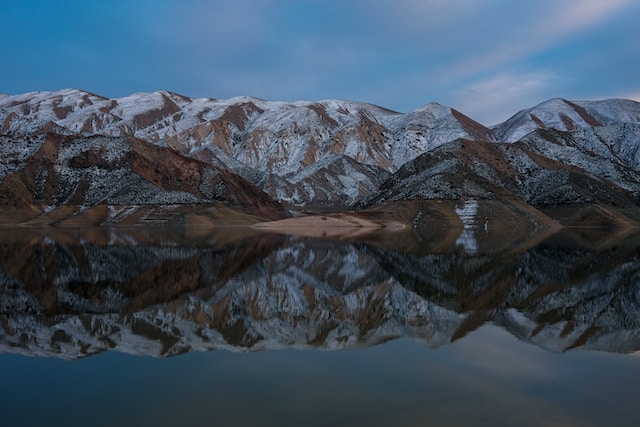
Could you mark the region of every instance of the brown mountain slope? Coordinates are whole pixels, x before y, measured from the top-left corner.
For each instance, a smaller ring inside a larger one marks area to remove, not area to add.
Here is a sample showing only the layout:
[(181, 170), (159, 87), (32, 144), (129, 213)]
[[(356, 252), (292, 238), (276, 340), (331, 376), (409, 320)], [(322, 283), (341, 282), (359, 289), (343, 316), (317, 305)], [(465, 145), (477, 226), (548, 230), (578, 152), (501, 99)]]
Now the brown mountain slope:
[(19, 165), (0, 182), (0, 205), (4, 211), (19, 210), (27, 214), (39, 211), (49, 212), (54, 209), (65, 206), (77, 206), (80, 210), (99, 205), (179, 205), (219, 203), (244, 213), (267, 219), (278, 219), (287, 215), (285, 210), (262, 191), (245, 179), (233, 173), (181, 155), (173, 150), (150, 144), (134, 138), (113, 138), (99, 137), (79, 138), (67, 136), (48, 135), (40, 146), (24, 163)]
[(463, 200), (470, 199), (486, 199), (500, 201), (519, 200), (535, 209), (554, 214), (553, 206), (576, 206), (592, 205), (603, 206), (608, 214), (606, 224), (619, 225), (640, 221), (640, 211), (634, 195), (610, 181), (592, 176), (581, 168), (556, 161), (542, 155), (523, 143), (503, 144), (478, 141), (458, 140), (442, 146), (409, 162), (379, 187), (380, 191), (361, 206), (371, 207), (386, 201), (433, 199)]

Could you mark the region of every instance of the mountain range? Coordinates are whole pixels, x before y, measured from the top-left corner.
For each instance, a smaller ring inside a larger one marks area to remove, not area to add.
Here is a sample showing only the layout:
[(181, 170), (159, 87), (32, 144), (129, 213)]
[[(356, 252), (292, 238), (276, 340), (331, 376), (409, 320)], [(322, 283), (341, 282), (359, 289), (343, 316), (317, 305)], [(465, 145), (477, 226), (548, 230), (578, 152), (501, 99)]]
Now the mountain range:
[[(488, 127), (454, 109), (433, 102), (407, 113), (399, 113), (370, 104), (340, 100), (277, 102), (245, 97), (226, 99), (190, 98), (169, 92), (139, 93), (114, 100), (74, 89), (51, 92), (36, 92), (17, 95), (0, 95), (0, 222), (6, 223), (71, 224), (107, 224), (174, 221), (232, 221), (231, 217), (257, 223), (312, 213), (354, 211), (358, 214), (385, 209), (398, 218), (398, 202), (433, 200), (449, 200), (451, 213), (473, 200), (482, 211), (487, 201), (500, 201), (514, 213), (544, 228), (554, 223), (570, 224), (626, 225), (640, 221), (640, 102), (618, 99), (579, 102), (555, 98), (518, 113), (503, 123)], [(500, 222), (488, 213), (484, 215), (491, 224)], [(295, 223), (284, 221), (284, 229)]]

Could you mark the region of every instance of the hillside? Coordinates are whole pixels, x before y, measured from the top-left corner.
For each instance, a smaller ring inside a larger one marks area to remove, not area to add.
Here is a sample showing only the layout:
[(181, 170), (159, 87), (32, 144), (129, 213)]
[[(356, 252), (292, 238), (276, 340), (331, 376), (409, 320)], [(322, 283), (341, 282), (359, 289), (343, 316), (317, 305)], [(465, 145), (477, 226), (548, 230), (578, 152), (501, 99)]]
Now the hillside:
[(139, 93), (115, 100), (77, 90), (38, 92), (0, 97), (0, 201), (5, 221), (18, 211), (31, 218), (74, 205), (73, 216), (90, 207), (105, 206), (121, 210), (149, 206), (221, 205), (260, 220), (281, 219), (291, 214), (348, 211), (390, 201), (443, 199), (455, 201), (461, 210), (467, 200), (498, 200), (506, 206), (528, 206), (526, 223), (560, 219), (557, 207), (575, 206), (589, 210), (592, 205), (609, 226), (636, 223), (640, 190), (640, 104), (630, 100), (576, 101), (553, 99), (521, 112), (491, 129), (450, 107), (432, 103), (403, 114), (369, 104), (341, 100), (278, 102), (245, 97), (227, 99), (189, 98), (170, 92)]

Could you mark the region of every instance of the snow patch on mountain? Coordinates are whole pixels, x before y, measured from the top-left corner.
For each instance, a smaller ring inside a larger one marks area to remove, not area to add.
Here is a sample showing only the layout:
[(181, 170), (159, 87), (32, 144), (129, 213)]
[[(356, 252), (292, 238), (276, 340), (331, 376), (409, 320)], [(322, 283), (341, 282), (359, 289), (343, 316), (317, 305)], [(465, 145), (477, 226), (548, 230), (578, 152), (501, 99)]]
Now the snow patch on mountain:
[(513, 116), (504, 123), (491, 127), (499, 141), (508, 142), (513, 142), (517, 141), (529, 133), (537, 129), (553, 129), (565, 131), (572, 131), (578, 129), (603, 125), (597, 119), (588, 114), (586, 110), (578, 104), (559, 98), (555, 98), (543, 102), (532, 108), (523, 110)]
[(577, 101), (575, 104), (582, 106), (589, 114), (598, 120), (601, 124), (605, 126), (623, 124), (640, 124), (640, 102), (626, 99), (606, 99), (608, 100), (588, 101)]

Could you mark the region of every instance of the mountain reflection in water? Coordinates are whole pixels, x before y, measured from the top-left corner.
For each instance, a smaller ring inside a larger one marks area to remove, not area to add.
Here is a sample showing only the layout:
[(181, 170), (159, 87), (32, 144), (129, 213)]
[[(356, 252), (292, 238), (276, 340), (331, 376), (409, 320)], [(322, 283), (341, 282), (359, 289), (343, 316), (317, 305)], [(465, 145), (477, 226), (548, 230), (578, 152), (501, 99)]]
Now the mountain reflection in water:
[(110, 349), (139, 355), (170, 356), (187, 352), (220, 349), (247, 351), (288, 348), (341, 349), (368, 346), (398, 338), (418, 339), (434, 349), (460, 339), (487, 323), (497, 325), (518, 338), (556, 353), (578, 348), (627, 353), (640, 349), (640, 242), (636, 234), (617, 235), (611, 230), (565, 230), (549, 236), (532, 236), (512, 242), (508, 238), (476, 242), (472, 252), (457, 239), (431, 240), (409, 242), (403, 238), (348, 242), (256, 233), (238, 228), (209, 231), (157, 228), (80, 230), (5, 230), (0, 236), (0, 352), (75, 359)]

